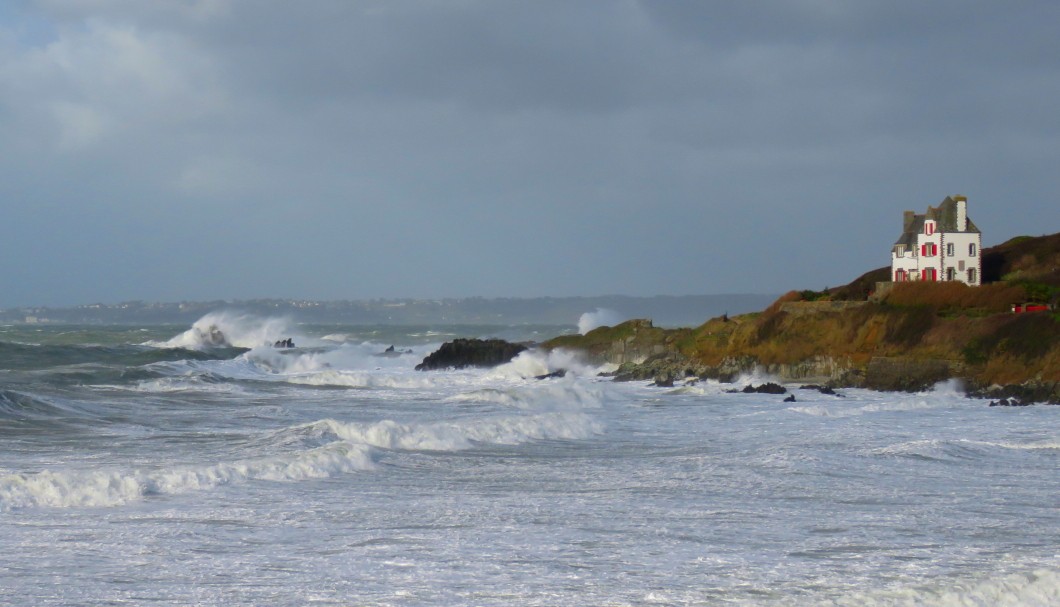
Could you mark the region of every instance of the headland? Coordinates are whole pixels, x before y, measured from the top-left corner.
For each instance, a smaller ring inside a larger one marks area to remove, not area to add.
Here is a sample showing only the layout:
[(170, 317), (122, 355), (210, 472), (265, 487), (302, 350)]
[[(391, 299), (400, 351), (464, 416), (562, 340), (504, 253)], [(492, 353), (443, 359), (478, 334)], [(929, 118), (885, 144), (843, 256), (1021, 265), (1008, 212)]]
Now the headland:
[(959, 282), (888, 283), (889, 267), (870, 271), (845, 286), (821, 291), (791, 291), (761, 312), (715, 317), (694, 328), (667, 329), (654, 326), (650, 320), (632, 320), (613, 327), (601, 327), (582, 335), (561, 336), (544, 343), (542, 347), (577, 350), (592, 362), (619, 364), (615, 380), (652, 380), (661, 385), (704, 378), (731, 381), (741, 374), (759, 369), (784, 381), (891, 391), (918, 391), (948, 379), (960, 379), (968, 393), (1020, 403), (1060, 401), (1060, 233), (1041, 237), (1019, 237), (983, 251), (983, 286), (971, 287)]

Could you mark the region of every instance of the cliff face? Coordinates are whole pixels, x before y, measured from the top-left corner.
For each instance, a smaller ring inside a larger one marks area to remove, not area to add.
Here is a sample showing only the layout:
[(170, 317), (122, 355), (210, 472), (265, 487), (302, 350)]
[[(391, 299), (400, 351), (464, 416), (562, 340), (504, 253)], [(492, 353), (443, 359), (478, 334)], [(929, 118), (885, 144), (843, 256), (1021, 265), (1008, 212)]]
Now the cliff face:
[(619, 379), (654, 379), (661, 383), (692, 375), (726, 380), (743, 371), (760, 368), (786, 381), (862, 387), (884, 390), (920, 390), (946, 378), (963, 378), (971, 391), (999, 390), (998, 386), (1011, 386), (1006, 393), (1060, 401), (1060, 313), (1011, 314), (1010, 305), (1026, 301), (1056, 299), (1060, 286), (1051, 283), (1060, 273), (1060, 235), (1002, 245), (1008, 268), (1007, 280), (976, 288), (957, 283), (904, 283), (896, 286), (877, 301), (844, 299), (850, 294), (863, 292), (873, 273), (828, 293), (790, 292), (761, 313), (715, 318), (694, 329), (666, 330), (652, 327), (649, 321), (632, 321), (613, 328), (600, 328), (584, 336), (569, 336), (545, 343), (546, 348), (564, 347), (583, 351), (593, 361), (621, 364)]

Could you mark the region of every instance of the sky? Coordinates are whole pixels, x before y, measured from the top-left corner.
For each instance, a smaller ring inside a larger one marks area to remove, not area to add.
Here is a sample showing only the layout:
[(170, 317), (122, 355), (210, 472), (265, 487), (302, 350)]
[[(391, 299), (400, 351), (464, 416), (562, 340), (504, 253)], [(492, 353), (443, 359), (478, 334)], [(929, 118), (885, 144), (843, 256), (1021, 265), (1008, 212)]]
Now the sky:
[(1015, 236), (1060, 232), (1060, 2), (896, 1), (436, 0), (3, 0), (0, 17), (0, 306), (265, 298), (336, 299), (767, 293), (838, 286), (887, 263), (906, 209), (922, 212), (950, 195), (964, 194), (987, 247)]

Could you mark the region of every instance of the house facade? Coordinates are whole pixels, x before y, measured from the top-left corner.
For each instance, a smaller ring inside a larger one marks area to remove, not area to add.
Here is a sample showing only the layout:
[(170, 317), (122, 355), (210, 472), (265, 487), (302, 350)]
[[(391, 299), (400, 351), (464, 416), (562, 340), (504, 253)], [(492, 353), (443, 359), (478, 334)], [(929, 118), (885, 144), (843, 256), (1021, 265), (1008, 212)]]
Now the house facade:
[(967, 200), (965, 196), (952, 196), (945, 199), (936, 207), (929, 206), (926, 213), (921, 215), (908, 210), (904, 214), (902, 235), (892, 248), (891, 279), (895, 282), (920, 281), (960, 281), (972, 286), (980, 286), (982, 273), (981, 254), (981, 232), (968, 217)]

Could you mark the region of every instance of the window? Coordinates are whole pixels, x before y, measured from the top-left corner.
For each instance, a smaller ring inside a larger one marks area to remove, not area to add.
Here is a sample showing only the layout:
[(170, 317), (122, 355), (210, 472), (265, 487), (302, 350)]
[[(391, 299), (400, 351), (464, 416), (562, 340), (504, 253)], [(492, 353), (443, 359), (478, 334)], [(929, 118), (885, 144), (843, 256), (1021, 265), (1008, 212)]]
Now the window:
[(954, 281), (956, 277), (956, 271), (955, 269), (951, 267), (946, 270), (946, 280), (949, 281)]
[(907, 281), (906, 274), (905, 270), (900, 269), (895, 271), (895, 275), (894, 282), (903, 282)]
[(955, 254), (955, 245), (952, 243), (948, 243), (946, 247), (946, 255), (949, 256), (954, 256)]
[(937, 281), (937, 274), (936, 269), (932, 268), (928, 269), (923, 269), (921, 272), (921, 280), (926, 281)]
[(976, 245), (975, 243), (971, 243), (970, 245), (969, 243), (969, 256), (976, 256)]
[(967, 270), (968, 281), (971, 285), (976, 283), (976, 277), (977, 273), (975, 268), (971, 268)]
[(929, 243), (927, 244), (921, 245), (921, 256), (925, 257), (936, 256), (938, 253), (938, 245), (933, 243)]

